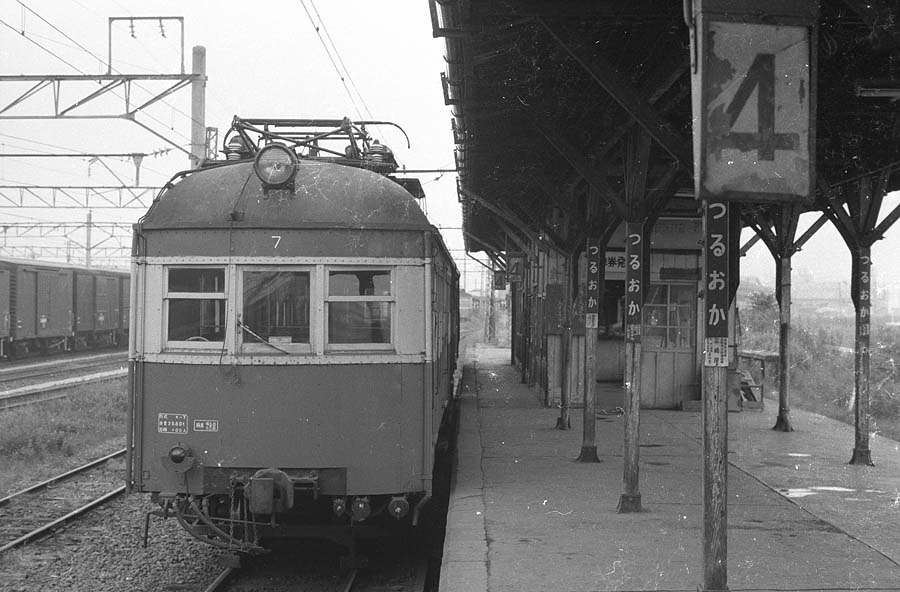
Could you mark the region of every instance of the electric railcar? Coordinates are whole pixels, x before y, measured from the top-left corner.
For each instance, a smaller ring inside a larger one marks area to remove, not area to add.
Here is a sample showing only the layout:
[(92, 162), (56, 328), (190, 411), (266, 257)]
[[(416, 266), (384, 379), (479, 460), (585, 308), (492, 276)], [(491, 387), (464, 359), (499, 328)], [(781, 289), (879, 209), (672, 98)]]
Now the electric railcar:
[(270, 537), (324, 537), (346, 542), (349, 537), (414, 527), (419, 510), (431, 496), (435, 447), (453, 387), (458, 343), (458, 272), (437, 230), (429, 223), (409, 190), (421, 194), (417, 180), (393, 178), (397, 166), (389, 149), (371, 138), (366, 127), (385, 122), (352, 123), (345, 120), (247, 120), (236, 117), (225, 143), (226, 159), (175, 176), (134, 228), (130, 354), (131, 398), (128, 486), (134, 491), (151, 493), (159, 516), (174, 516), (192, 535), (212, 544), (244, 552), (261, 551), (261, 542)]

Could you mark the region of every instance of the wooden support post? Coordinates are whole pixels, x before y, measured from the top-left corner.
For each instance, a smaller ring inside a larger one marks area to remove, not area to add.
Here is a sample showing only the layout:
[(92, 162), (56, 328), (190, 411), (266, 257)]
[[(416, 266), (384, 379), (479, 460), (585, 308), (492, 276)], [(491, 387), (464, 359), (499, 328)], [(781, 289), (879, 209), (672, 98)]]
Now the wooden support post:
[(867, 245), (860, 247), (852, 253), (853, 270), (852, 293), (855, 309), (855, 323), (856, 329), (855, 352), (855, 444), (850, 464), (874, 466), (869, 445), (869, 417), (870, 395), (869, 388), (870, 366), (870, 326), (871, 304), (871, 248)]
[(794, 430), (790, 418), (789, 397), (790, 347), (791, 319), (791, 256), (783, 254), (779, 257), (777, 280), (778, 299), (780, 315), (779, 331), (779, 402), (777, 420), (772, 430), (790, 432)]
[(570, 376), (570, 372), (573, 310), (573, 291), (571, 278), (575, 268), (574, 260), (575, 254), (566, 255), (566, 280), (563, 286), (562, 295), (563, 321), (563, 329), (561, 337), (561, 348), (560, 363), (562, 372), (561, 379), (560, 406), (560, 415), (557, 420), (556, 428), (562, 430), (571, 429), (570, 406), (572, 386)]
[(595, 406), (596, 384), (596, 352), (600, 312), (602, 307), (601, 300), (605, 278), (605, 245), (600, 245), (597, 239), (588, 238), (586, 246), (587, 261), (585, 315), (584, 392), (583, 419), (583, 442), (577, 462), (600, 462), (597, 452), (596, 439), (596, 417)]
[(626, 271), (625, 282), (626, 288), (625, 345), (624, 452), (623, 490), (617, 509), (618, 513), (638, 512), (642, 510), (639, 486), (639, 449), (641, 346), (643, 296), (645, 292), (644, 281), (644, 265), (649, 263), (644, 260), (644, 221), (639, 222), (626, 222)]
[(726, 590), (727, 576), (727, 387), (729, 340), (729, 249), (733, 248), (729, 240), (729, 206), (725, 203), (707, 201), (705, 205), (704, 223), (705, 235), (703, 282), (705, 294), (704, 318), (703, 409), (703, 582), (702, 591)]
[(727, 424), (727, 367), (703, 367), (703, 446), (704, 456), (703, 479), (703, 591), (725, 590), (727, 581)]
[[(556, 428), (562, 430), (566, 430), (571, 429), (570, 406), (570, 398), (571, 382), (569, 378), (570, 344), (572, 334), (569, 308), (569, 303), (565, 301), (564, 305), (566, 310), (565, 317), (565, 326), (561, 338), (561, 349), (560, 362), (562, 373), (561, 379), (560, 402), (560, 415), (557, 419)], [(568, 295), (567, 290), (564, 290), (564, 300)]]

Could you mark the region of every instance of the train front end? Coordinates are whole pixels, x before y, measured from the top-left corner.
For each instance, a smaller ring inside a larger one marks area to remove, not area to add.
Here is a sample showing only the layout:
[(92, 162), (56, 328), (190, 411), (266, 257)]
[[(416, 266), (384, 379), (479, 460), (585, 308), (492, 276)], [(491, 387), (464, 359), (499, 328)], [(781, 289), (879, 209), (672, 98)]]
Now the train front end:
[(149, 492), (161, 507), (157, 514), (176, 517), (189, 532), (210, 543), (240, 551), (259, 551), (264, 538), (317, 536), (336, 539), (414, 522), (418, 507), (430, 495), (434, 445), (449, 387), (433, 361), (437, 352), (434, 318), (442, 316), (435, 293), (451, 290), (434, 285), (448, 270), (435, 270), (433, 230), (408, 191), (382, 173), (332, 159), (291, 159), (290, 183), (274, 184), (266, 173), (265, 149), (258, 150), (254, 158), (194, 171), (164, 191), (135, 229), (133, 266), (131, 344), (132, 439), (129, 484), (137, 492)]

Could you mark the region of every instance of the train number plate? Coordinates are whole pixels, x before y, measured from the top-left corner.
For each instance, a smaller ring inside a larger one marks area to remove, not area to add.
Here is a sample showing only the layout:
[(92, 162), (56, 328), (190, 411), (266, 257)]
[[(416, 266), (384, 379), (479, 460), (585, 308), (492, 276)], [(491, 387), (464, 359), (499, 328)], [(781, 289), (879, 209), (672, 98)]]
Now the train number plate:
[(158, 413), (158, 432), (172, 434), (188, 434), (188, 417), (186, 414)]
[(198, 432), (218, 432), (218, 420), (208, 419), (193, 419), (193, 431)]

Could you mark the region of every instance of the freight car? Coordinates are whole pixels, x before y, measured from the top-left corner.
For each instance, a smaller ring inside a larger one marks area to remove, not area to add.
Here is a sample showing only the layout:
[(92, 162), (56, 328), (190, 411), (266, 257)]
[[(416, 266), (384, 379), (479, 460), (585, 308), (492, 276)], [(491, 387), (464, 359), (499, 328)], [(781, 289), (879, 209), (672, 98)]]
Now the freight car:
[(280, 537), (323, 537), (349, 544), (356, 537), (416, 531), (417, 517), (431, 495), (435, 449), (452, 395), (458, 343), (458, 271), (438, 231), (427, 220), (413, 196), (422, 194), (418, 180), (394, 177), (397, 165), (389, 148), (370, 137), (366, 127), (385, 122), (352, 123), (345, 120), (235, 120), (224, 145), (227, 158), (178, 175), (166, 186), (134, 229), (132, 323), (130, 344), (131, 400), (127, 486), (135, 492), (148, 492), (161, 507), (152, 514), (176, 518), (193, 536), (215, 545), (242, 552), (261, 552), (264, 539)]
[(112, 346), (126, 342), (129, 318), (129, 272), (81, 267), (73, 265), (17, 259), (1, 258), (0, 263), (0, 357), (4, 358)]

